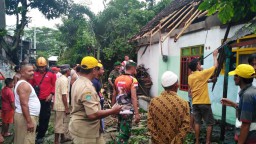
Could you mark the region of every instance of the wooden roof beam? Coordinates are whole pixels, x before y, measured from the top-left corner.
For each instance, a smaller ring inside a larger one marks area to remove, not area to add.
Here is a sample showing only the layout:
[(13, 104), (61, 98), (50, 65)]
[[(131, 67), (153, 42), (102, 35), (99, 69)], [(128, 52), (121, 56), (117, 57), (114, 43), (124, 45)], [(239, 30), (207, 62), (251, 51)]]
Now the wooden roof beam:
[[(177, 12), (178, 11), (175, 11), (169, 15), (161, 20), (160, 20), (159, 24), (155, 26), (152, 30), (146, 33), (142, 36), (140, 37), (144, 37), (149, 35), (150, 33), (152, 37), (153, 36), (156, 34), (155, 33), (156, 33), (159, 31), (162, 23), (163, 22), (170, 18), (173, 14)], [(157, 28), (158, 28), (157, 32), (154, 33), (155, 34), (152, 34)], [(186, 7), (184, 6), (182, 9), (183, 9)], [(180, 9), (179, 12), (181, 11)]]
[(185, 25), (178, 35), (176, 37), (175, 35), (174, 41), (175, 43), (184, 32), (192, 23), (202, 12), (198, 10), (195, 11), (195, 12), (185, 24)]
[[(167, 28), (169, 28), (174, 25), (181, 17), (184, 16), (183, 18), (189, 14), (195, 9), (193, 6), (192, 8), (191, 7), (187, 8), (185, 11), (183, 11), (183, 13), (179, 15), (179, 17), (175, 19), (175, 21), (171, 23)], [(187, 12), (187, 14), (185, 14)], [(191, 9), (190, 8), (191, 8)], [(190, 9), (190, 10), (189, 9)], [(185, 16), (184, 16), (185, 15)]]
[[(157, 33), (164, 27), (172, 20), (185, 9), (186, 6), (187, 8), (187, 5), (186, 5), (181, 9), (167, 21), (163, 23), (165, 24), (161, 25), (161, 27), (151, 35), (153, 36)], [(187, 9), (191, 8), (192, 6), (191, 4)]]
[(252, 39), (254, 40), (249, 40), (240, 42), (238, 43), (234, 43), (229, 46), (233, 47), (242, 47), (243, 46), (256, 44), (256, 39)]
[[(196, 8), (192, 7), (192, 9), (178, 22), (168, 33), (161, 41), (162, 42), (163, 42), (167, 39), (165, 38), (168, 38), (173, 31), (183, 22), (186, 17), (187, 19), (187, 16)], [(182, 17), (184, 13), (187, 12), (188, 9), (184, 11), (172, 24), (167, 27), (168, 28), (173, 25), (177, 22), (180, 17), (181, 19), (181, 15)]]

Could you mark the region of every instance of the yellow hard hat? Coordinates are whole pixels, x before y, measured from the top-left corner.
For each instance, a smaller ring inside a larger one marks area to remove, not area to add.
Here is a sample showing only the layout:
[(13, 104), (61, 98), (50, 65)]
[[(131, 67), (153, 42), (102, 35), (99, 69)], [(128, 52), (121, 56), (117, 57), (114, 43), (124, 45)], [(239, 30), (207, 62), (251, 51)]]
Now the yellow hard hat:
[(98, 60), (95, 58), (91, 56), (87, 56), (83, 58), (81, 62), (81, 68), (84, 69), (90, 69), (94, 68), (98, 66)]
[(38, 65), (36, 66), (46, 66), (47, 64), (47, 62), (45, 58), (43, 57), (39, 57), (37, 60), (36, 64)]
[(255, 71), (254, 69), (251, 65), (247, 64), (242, 64), (238, 65), (234, 71), (229, 72), (229, 75), (237, 75), (243, 78), (248, 78), (246, 79), (250, 78), (254, 78), (255, 76)]

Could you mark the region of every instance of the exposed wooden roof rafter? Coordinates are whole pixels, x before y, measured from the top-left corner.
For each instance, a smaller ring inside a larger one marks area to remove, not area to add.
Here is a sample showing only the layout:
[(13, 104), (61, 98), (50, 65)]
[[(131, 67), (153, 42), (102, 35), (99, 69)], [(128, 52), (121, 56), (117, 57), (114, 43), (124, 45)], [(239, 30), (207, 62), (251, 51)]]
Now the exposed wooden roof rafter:
[[(160, 28), (156, 30), (152, 35), (153, 36), (163, 28), (161, 27), (164, 27), (172, 20), (179, 14), (180, 14), (180, 12), (184, 10), (187, 6), (185, 6), (181, 9), (176, 13), (175, 14), (176, 11), (170, 14), (169, 16), (173, 16), (169, 19), (167, 19), (169, 20), (165, 22), (164, 20), (163, 23), (163, 25), (161, 25), (162, 23), (160, 22), (158, 26)], [(191, 7), (190, 5), (189, 8)]]
[(202, 11), (196, 10), (195, 12), (189, 19), (185, 24), (185, 25), (178, 35), (176, 37), (175, 35), (174, 41), (176, 42), (179, 38), (184, 32), (192, 23), (201, 13), (202, 15)]
[[(186, 9), (175, 21), (173, 21), (167, 28), (173, 27), (172, 28), (165, 36), (161, 41), (162, 42), (164, 42), (171, 34), (182, 22), (186, 19), (189, 15), (190, 14), (194, 11), (195, 7), (193, 7), (189, 10), (190, 9)], [(189, 11), (189, 12), (186, 11), (190, 10)], [(184, 15), (185, 13), (185, 17)], [(175, 24), (177, 25), (174, 25)]]

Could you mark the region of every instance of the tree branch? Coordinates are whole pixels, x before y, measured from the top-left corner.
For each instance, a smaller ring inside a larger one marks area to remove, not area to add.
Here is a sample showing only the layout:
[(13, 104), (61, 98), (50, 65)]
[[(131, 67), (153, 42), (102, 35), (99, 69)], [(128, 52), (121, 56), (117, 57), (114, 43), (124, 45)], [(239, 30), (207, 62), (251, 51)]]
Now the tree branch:
[(27, 11), (28, 6), (27, 4), (27, 0), (21, 0), (22, 7), (21, 10), (21, 18), (20, 23), (16, 25), (16, 31), (14, 37), (12, 46), (11, 50), (13, 50), (17, 48), (19, 44), (21, 35), (23, 32), (24, 28), (27, 24), (28, 23), (27, 18), (27, 13), (28, 9)]

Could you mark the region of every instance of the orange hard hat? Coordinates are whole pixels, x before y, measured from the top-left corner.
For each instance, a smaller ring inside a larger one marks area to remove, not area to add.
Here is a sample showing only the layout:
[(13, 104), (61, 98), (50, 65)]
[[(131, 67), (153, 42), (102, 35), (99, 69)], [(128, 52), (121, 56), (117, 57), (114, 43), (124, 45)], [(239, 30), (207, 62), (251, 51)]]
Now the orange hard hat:
[(46, 66), (47, 64), (47, 62), (45, 58), (43, 57), (39, 57), (37, 60), (36, 64), (38, 65), (36, 66)]

